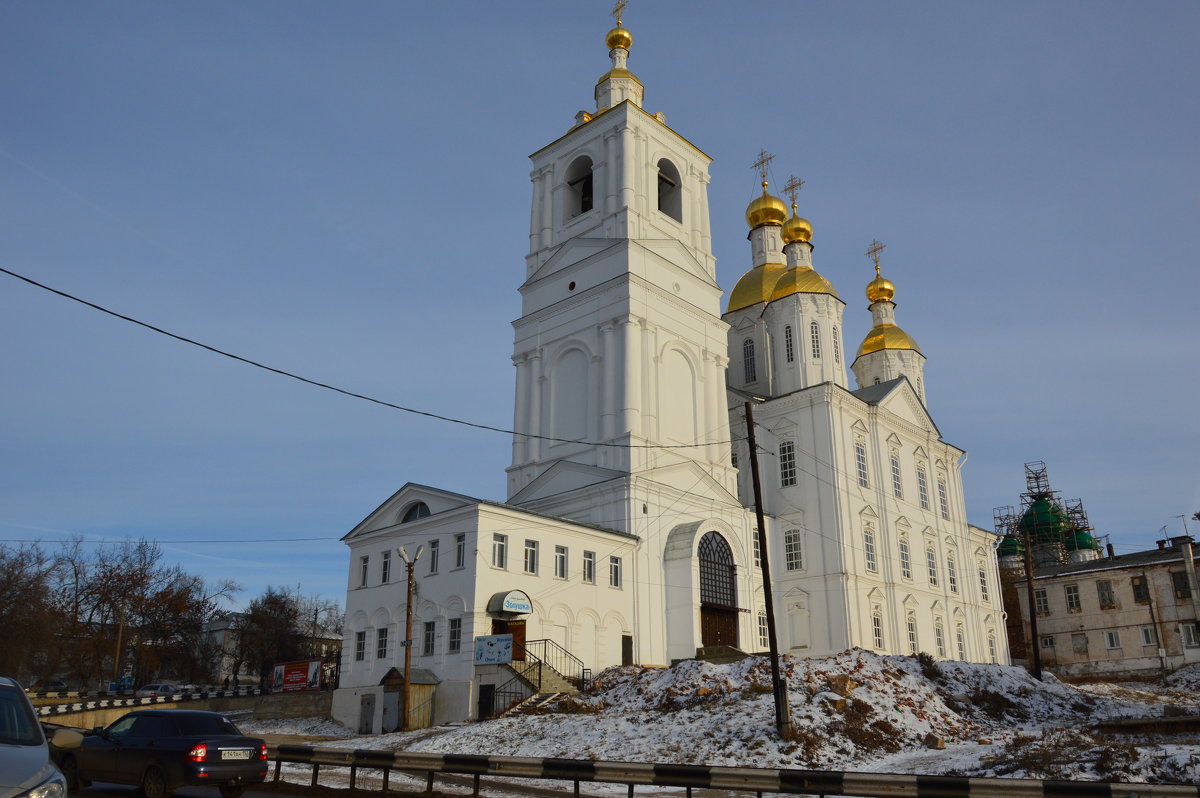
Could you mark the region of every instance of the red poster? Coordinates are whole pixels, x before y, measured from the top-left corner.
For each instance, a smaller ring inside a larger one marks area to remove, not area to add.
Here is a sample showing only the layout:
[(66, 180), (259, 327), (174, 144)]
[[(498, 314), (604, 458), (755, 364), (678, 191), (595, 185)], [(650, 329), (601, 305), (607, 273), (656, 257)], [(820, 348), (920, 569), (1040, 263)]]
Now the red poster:
[(274, 667), (271, 691), (276, 692), (318, 691), (320, 687), (321, 661), (317, 660), (277, 663)]

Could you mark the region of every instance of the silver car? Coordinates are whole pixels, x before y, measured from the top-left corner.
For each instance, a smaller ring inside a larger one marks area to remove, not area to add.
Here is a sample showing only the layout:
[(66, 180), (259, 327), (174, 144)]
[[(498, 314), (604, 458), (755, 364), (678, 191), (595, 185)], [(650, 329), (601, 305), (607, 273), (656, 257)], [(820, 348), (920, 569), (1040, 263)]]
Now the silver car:
[[(35, 711), (24, 690), (14, 679), (0, 675), (0, 798), (67, 798), (67, 785), (65, 779), (50, 759), (47, 741)], [(62, 748), (79, 747), (83, 737), (77, 732), (61, 728), (54, 734), (53, 743)]]

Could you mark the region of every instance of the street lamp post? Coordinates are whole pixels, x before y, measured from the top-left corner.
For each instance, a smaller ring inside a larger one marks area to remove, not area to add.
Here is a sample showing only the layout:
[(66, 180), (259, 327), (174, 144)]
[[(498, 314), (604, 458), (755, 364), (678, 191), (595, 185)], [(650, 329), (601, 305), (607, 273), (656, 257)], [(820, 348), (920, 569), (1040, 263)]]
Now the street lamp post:
[(416, 564), (423, 552), (425, 546), (418, 546), (415, 555), (410, 558), (406, 550), (402, 547), (398, 547), (397, 551), (405, 563), (407, 572), (406, 618), (405, 638), (402, 643), (405, 649), (404, 664), (404, 686), (401, 731), (409, 731), (409, 712), (411, 692), (410, 678), (411, 674), (413, 602), (415, 584), (414, 577), (414, 571)]

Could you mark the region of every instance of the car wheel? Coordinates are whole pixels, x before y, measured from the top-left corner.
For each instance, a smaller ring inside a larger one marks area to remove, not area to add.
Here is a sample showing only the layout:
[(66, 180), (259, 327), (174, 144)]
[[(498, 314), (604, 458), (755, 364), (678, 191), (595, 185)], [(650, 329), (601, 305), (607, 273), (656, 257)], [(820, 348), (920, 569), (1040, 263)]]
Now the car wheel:
[(167, 798), (171, 791), (167, 788), (165, 775), (159, 766), (151, 766), (145, 772), (142, 779), (141, 790), (145, 798)]
[(60, 768), (67, 783), (67, 788), (69, 792), (74, 792), (78, 790), (80, 786), (80, 782), (77, 763), (73, 756), (68, 756), (63, 761)]
[(244, 791), (244, 787), (240, 786), (223, 785), (218, 788), (222, 797), (223, 798), (240, 798)]

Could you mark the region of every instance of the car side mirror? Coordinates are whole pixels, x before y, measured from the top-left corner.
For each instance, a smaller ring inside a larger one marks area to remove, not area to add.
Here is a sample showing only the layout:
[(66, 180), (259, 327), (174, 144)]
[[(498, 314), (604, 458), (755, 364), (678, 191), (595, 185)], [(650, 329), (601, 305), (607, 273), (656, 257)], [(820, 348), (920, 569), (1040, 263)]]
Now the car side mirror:
[(83, 741), (83, 736), (79, 731), (72, 729), (60, 728), (55, 731), (50, 741), (53, 746), (62, 749), (71, 749), (80, 747)]
[(101, 726), (97, 726), (92, 729), (91, 733), (97, 736), (103, 737), (107, 737), (105, 730), (105, 728)]

